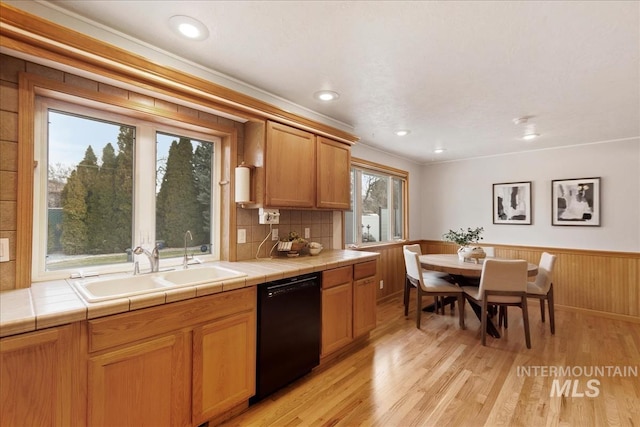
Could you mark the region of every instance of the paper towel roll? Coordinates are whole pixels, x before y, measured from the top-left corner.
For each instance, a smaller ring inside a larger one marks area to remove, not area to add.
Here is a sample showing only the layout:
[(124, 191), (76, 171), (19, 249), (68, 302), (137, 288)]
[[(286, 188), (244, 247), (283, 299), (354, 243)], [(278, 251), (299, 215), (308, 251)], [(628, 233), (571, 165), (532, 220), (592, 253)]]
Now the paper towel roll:
[(245, 203), (250, 201), (250, 168), (245, 166), (241, 165), (235, 168), (235, 203)]

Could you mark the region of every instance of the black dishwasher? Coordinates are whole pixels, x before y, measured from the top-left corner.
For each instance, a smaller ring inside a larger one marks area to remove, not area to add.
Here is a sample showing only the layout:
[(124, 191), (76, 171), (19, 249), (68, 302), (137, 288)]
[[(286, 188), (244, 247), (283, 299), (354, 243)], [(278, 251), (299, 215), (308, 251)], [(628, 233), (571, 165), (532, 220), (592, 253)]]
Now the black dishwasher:
[(320, 346), (321, 311), (320, 277), (317, 273), (313, 273), (258, 285), (258, 317), (256, 383), (256, 395), (251, 399), (252, 403), (256, 402), (309, 372), (319, 364)]

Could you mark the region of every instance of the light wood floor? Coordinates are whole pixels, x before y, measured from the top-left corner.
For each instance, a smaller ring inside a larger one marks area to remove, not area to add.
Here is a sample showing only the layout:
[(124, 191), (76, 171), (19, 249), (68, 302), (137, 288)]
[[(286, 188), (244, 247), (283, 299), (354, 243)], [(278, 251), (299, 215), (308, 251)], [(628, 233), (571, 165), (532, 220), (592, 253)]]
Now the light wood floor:
[[(231, 426), (478, 426), (514, 425), (531, 426), (640, 426), (640, 377), (600, 376), (565, 377), (518, 372), (518, 367), (549, 366), (577, 369), (599, 366), (635, 367), (640, 375), (640, 325), (565, 311), (556, 310), (556, 335), (551, 335), (547, 323), (540, 323), (539, 305), (531, 299), (529, 313), (533, 349), (526, 350), (520, 308), (509, 308), (509, 328), (499, 340), (487, 336), (487, 347), (480, 346), (479, 321), (467, 305), (466, 314), (467, 330), (459, 330), (457, 316), (448, 310), (444, 316), (424, 313), (421, 331), (415, 327), (414, 310), (410, 310), (408, 319), (404, 317), (400, 296), (381, 303), (378, 308), (378, 325), (366, 345), (342, 359), (316, 369), (312, 373), (254, 406), (225, 424)], [(586, 386), (589, 379), (599, 380), (597, 397), (550, 397), (554, 379), (562, 385), (566, 379), (578, 379), (577, 393), (596, 392)]]

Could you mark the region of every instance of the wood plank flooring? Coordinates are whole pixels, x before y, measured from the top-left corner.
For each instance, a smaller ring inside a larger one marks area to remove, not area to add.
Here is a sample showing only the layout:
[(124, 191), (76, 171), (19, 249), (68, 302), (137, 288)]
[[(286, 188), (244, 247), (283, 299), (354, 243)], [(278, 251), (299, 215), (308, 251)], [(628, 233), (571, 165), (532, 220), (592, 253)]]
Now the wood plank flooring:
[[(640, 426), (640, 377), (632, 374), (640, 375), (640, 325), (577, 313), (556, 310), (556, 334), (551, 336), (548, 323), (541, 323), (538, 303), (529, 299), (532, 350), (525, 347), (520, 308), (509, 308), (509, 327), (500, 340), (488, 336), (486, 348), (480, 345), (479, 321), (468, 306), (465, 313), (467, 329), (460, 331), (456, 314), (447, 309), (445, 316), (424, 313), (420, 331), (415, 326), (415, 300), (407, 318), (403, 314), (402, 297), (398, 296), (379, 304), (377, 326), (366, 345), (344, 357), (315, 369), (311, 374), (253, 406), (224, 425), (233, 426), (479, 426)], [(631, 376), (588, 374), (595, 367), (602, 369), (625, 368)], [(550, 369), (568, 369), (572, 371), (552, 374)], [(571, 389), (561, 389), (567, 379)]]

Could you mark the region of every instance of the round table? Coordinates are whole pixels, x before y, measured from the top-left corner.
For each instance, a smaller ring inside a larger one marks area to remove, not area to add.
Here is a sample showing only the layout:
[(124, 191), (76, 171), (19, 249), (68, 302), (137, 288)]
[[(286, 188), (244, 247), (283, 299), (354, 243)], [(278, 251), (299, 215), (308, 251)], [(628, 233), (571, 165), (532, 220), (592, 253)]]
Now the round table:
[[(438, 271), (461, 276), (478, 278), (482, 276), (483, 259), (476, 263), (472, 261), (460, 261), (457, 254), (432, 254), (430, 255), (420, 255), (419, 259), (422, 267), (429, 270)], [(528, 277), (537, 276), (538, 267), (536, 264), (528, 263)], [(499, 258), (491, 258), (494, 259), (501, 259)]]

